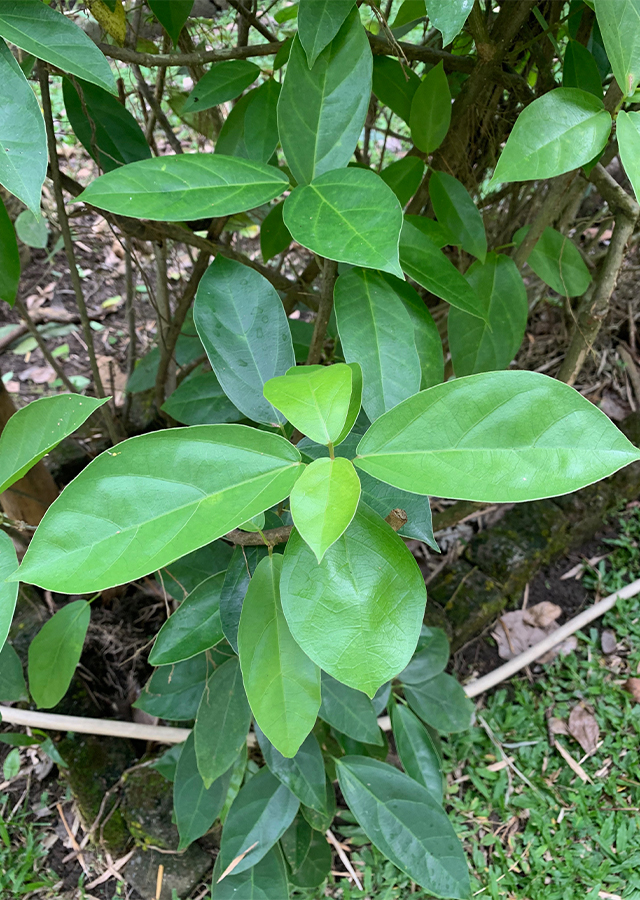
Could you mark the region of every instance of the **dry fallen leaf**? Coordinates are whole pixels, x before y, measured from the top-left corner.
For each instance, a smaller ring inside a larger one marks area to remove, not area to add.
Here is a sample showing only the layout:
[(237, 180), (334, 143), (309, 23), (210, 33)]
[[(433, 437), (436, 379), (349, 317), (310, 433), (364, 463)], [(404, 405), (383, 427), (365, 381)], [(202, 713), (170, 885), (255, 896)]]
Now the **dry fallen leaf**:
[(525, 611), (524, 621), (535, 627), (546, 628), (552, 623), (561, 615), (562, 611), (561, 607), (548, 601), (543, 601)]
[(569, 734), (569, 730), (565, 721), (556, 717), (551, 717), (548, 721), (548, 729), (551, 734), (560, 734), (565, 735)]
[[(555, 620), (561, 615), (562, 611), (560, 607), (547, 601), (544, 601), (530, 608), (512, 611), (502, 614), (492, 634), (498, 646), (498, 652), (501, 658), (508, 660), (518, 655), (541, 641), (558, 628)], [(555, 656), (559, 650), (555, 649), (551, 653)]]
[(601, 635), (601, 648), (604, 654), (608, 655), (613, 653), (616, 649), (617, 645), (617, 639), (614, 631), (610, 629), (605, 629)]
[(599, 739), (599, 727), (597, 722), (593, 715), (583, 704), (580, 704), (571, 711), (568, 722), (568, 729), (569, 733), (580, 745), (585, 753), (592, 753), (596, 749)]
[(631, 677), (625, 682), (624, 687), (632, 696), (636, 702), (640, 703), (640, 678)]

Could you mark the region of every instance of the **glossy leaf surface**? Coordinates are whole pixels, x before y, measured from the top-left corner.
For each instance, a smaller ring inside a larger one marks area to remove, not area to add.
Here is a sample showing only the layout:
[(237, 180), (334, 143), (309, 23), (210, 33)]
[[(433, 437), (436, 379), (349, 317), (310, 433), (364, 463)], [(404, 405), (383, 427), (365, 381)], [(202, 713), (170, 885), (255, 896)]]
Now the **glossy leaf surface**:
[(616, 129), (616, 134), (618, 141), (620, 157), (625, 171), (632, 185), (636, 198), (640, 197), (640, 113), (633, 111), (628, 113), (622, 110), (618, 113)]
[(201, 655), (177, 664), (159, 667), (154, 673), (133, 705), (152, 715), (172, 721), (182, 721), (195, 719), (207, 678), (207, 664), (205, 653)]
[(440, 146), (446, 137), (451, 121), (451, 96), (447, 79), (442, 62), (430, 70), (421, 82), (413, 97), (409, 122), (411, 130), (411, 136), (415, 145), (426, 154), (430, 154)]
[(380, 101), (408, 124), (410, 119), (412, 100), (421, 83), (419, 78), (413, 70), (401, 65), (397, 59), (386, 56), (375, 56), (373, 64), (373, 75), (372, 88), (374, 93)]
[(444, 377), (444, 363), (442, 341), (437, 327), (424, 301), (414, 288), (405, 281), (385, 273), (384, 278), (403, 302), (413, 324), (415, 344), (421, 367), (421, 375), (420, 390), (430, 387), (443, 381)]
[(430, 388), (408, 399), (375, 422), (360, 443), (355, 464), (379, 479), (403, 489), (438, 496), (493, 502), (525, 501), (570, 492), (598, 480), (639, 458), (640, 453), (603, 413), (571, 387), (537, 372), (510, 371), (473, 375)]
[(462, 29), (473, 7), (473, 0), (426, 0), (430, 24), (439, 30), (442, 35), (443, 46), (447, 46)]
[[(116, 452), (107, 451), (88, 465), (46, 512), (19, 571), (19, 578), (64, 593), (86, 593), (133, 580), (156, 570), (191, 551), (219, 537), (288, 496), (300, 470), (298, 451), (279, 435), (262, 433), (241, 425), (217, 425), (170, 429), (135, 437), (119, 444)], [(99, 485), (100, 505), (96, 506), (96, 489)]]
[(348, 365), (339, 364), (326, 367), (293, 367), (287, 375), (271, 379), (264, 385), (264, 397), (275, 407), (300, 431), (318, 443), (327, 444), (336, 442), (340, 436), (346, 420), (352, 393), (352, 370)]
[(296, 241), (322, 256), (338, 261), (380, 269), (402, 277), (398, 257), (398, 242), (402, 221), (402, 213), (396, 195), (375, 172), (358, 168), (347, 168), (326, 173), (309, 185), (297, 187), (285, 201), (283, 217), (285, 224)]
[(193, 0), (149, 0), (149, 6), (154, 14), (163, 26), (173, 41), (174, 45), (177, 45), (179, 36), (182, 29), (185, 24), (193, 6)]
[(0, 652), (5, 643), (12, 620), (18, 594), (18, 582), (8, 583), (4, 580), (16, 569), (18, 564), (16, 552), (13, 542), (6, 533), (0, 531)]
[(406, 156), (392, 163), (380, 172), (380, 176), (396, 194), (401, 206), (405, 206), (417, 190), (421, 182), (424, 171), (424, 163), (416, 156)]
[(238, 649), (237, 640), (238, 629), (243, 602), (251, 578), (259, 561), (267, 554), (267, 547), (248, 547), (236, 546), (227, 569), (220, 598), (220, 618), (223, 631), (227, 640), (237, 653)]
[(570, 39), (567, 44), (563, 62), (563, 87), (575, 87), (592, 94), (602, 100), (602, 82), (594, 56), (589, 50), (577, 41)]
[(278, 196), (287, 186), (287, 178), (279, 169), (252, 160), (229, 157), (217, 154), (195, 153), (158, 157), (133, 163), (108, 173), (93, 181), (77, 199), (110, 212), (140, 218), (171, 222), (230, 215), (248, 210), (261, 205)]
[(483, 219), (478, 209), (463, 184), (452, 176), (444, 172), (433, 172), (429, 181), (429, 192), (434, 211), (438, 220), (454, 237), (463, 249), (484, 263), (487, 251), (487, 241)]
[(382, 744), (382, 737), (371, 699), (365, 694), (346, 685), (323, 672), (322, 677), (322, 702), (319, 713), (320, 718), (338, 731), (358, 741), (373, 744)]
[(411, 661), (398, 677), (403, 684), (415, 684), (429, 680), (444, 671), (450, 655), (450, 645), (445, 633), (442, 629), (423, 626), (418, 644), (418, 649)]
[(221, 641), (223, 637), (219, 611), (220, 594), (224, 580), (224, 572), (207, 578), (191, 592), (180, 606), (161, 627), (149, 657), (149, 664), (155, 666), (172, 664), (198, 655)]
[(404, 686), (405, 697), (413, 710), (430, 726), (444, 733), (463, 731), (470, 726), (474, 706), (466, 696), (462, 687), (453, 677), (444, 672), (427, 681)]
[[(20, 257), (16, 237), (15, 228), (0, 197), (0, 299), (12, 306), (15, 300), (20, 277), (21, 268)], [(0, 49), (0, 68), (2, 64), (1, 49)], [(4, 145), (1, 135), (0, 144)]]
[(281, 845), (291, 869), (291, 881), (295, 886), (305, 888), (316, 887), (320, 885), (328, 875), (331, 867), (332, 857), (331, 849), (325, 836), (312, 829), (303, 817), (299, 814), (281, 839)]
[(252, 99), (244, 112), (244, 145), (247, 158), (266, 163), (271, 159), (279, 141), (279, 136), (277, 120), (277, 109), (281, 86), (279, 82), (270, 77), (252, 92)]
[(249, 584), (243, 605), (238, 634), (238, 645), (244, 683), (251, 709), (258, 724), (267, 737), (284, 756), (293, 757), (313, 726), (320, 704), (320, 671), (293, 639), (283, 612), (280, 595), (281, 556), (275, 555), (261, 560)]
[(199, 334), (219, 383), (233, 404), (250, 419), (267, 424), (277, 424), (286, 421), (263, 396), (264, 383), (275, 376), (282, 375), (296, 363), (290, 331), (281, 301), (275, 289), (263, 276), (248, 267), (219, 255), (208, 268), (199, 284), (194, 307), (194, 320)]
[(276, 844), (256, 865), (239, 873), (235, 870), (221, 881), (217, 882), (223, 872), (218, 856), (214, 870), (211, 900), (269, 900), (289, 900), (289, 889), (286, 866), (280, 847)]
[(292, 534), (285, 552), (281, 583), (282, 606), (293, 636), (302, 649), (326, 672), (346, 684), (373, 697), (381, 684), (398, 674), (409, 661), (417, 642), (426, 600), (424, 581), (415, 560), (395, 532), (374, 512), (361, 504), (348, 529), (326, 553), (321, 563), (317, 564), (313, 553), (296, 532)]
[[(527, 259), (527, 263), (542, 280), (560, 295), (567, 296), (581, 296), (588, 288), (592, 279), (589, 271), (579, 251), (570, 238), (551, 227), (546, 227)], [(528, 228), (525, 226), (514, 234), (514, 241), (517, 245), (523, 240)]]
[(291, 234), (285, 225), (283, 219), (283, 213), (284, 201), (279, 201), (270, 211), (263, 221), (260, 230), (260, 239), (261, 253), (265, 263), (288, 248), (292, 240)]
[(317, 738), (312, 733), (307, 736), (293, 758), (284, 757), (268, 740), (258, 727), (257, 732), (258, 742), (266, 764), (272, 773), (306, 806), (322, 813), (327, 813), (327, 802), (326, 779), (323, 757)]
[(222, 775), (207, 789), (198, 770), (195, 747), (194, 733), (192, 732), (185, 742), (177, 764), (173, 786), (174, 812), (180, 838), (179, 849), (184, 849), (208, 831), (220, 813), (225, 800), (230, 780), (230, 770)]
[(28, 658), (28, 678), (30, 691), (34, 700), (39, 708), (51, 708), (61, 700), (68, 688), (80, 658), (90, 618), (90, 606), (85, 600), (79, 600), (69, 603), (60, 609), (45, 623), (29, 645)]
[(260, 67), (248, 60), (238, 60), (227, 60), (214, 64), (197, 83), (189, 95), (183, 107), (183, 112), (194, 112), (206, 110), (237, 97), (256, 80), (260, 73)]
[(298, 12), (298, 36), (306, 54), (309, 68), (313, 67), (318, 56), (337, 34), (354, 5), (355, 0), (300, 0)]
[(358, 505), (361, 489), (359, 478), (351, 462), (343, 458), (316, 460), (305, 469), (292, 490), (290, 500), (291, 513), (296, 530), (315, 554), (317, 561), (321, 562), (326, 552), (344, 532), (352, 520)]
[(228, 398), (224, 392), (214, 372), (206, 372), (185, 379), (163, 404), (162, 409), (178, 422), (188, 425), (220, 424), (238, 422), (245, 417)]
[(436, 801), (441, 804), (443, 795), (443, 780), (439, 755), (429, 734), (418, 718), (403, 704), (397, 703), (392, 706), (391, 717), (394, 740), (400, 760), (407, 774), (417, 782), (425, 787)]
[(615, 77), (624, 96), (632, 95), (640, 80), (640, 3), (636, 0), (594, 0), (593, 4), (604, 44)]

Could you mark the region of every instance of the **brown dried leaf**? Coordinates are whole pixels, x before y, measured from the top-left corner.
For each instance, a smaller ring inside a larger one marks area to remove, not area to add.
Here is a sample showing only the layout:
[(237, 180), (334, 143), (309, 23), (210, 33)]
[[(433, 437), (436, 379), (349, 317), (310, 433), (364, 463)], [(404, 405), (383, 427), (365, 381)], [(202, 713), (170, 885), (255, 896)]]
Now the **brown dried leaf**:
[(569, 718), (568, 725), (569, 734), (580, 744), (585, 753), (593, 753), (597, 747), (599, 739), (599, 727), (597, 722), (593, 715), (581, 703), (571, 711)]
[(556, 717), (551, 717), (548, 722), (548, 729), (551, 734), (560, 734), (565, 735), (569, 734), (567, 723), (563, 720)]
[(640, 703), (640, 678), (631, 677), (625, 682), (624, 687), (632, 696), (635, 701), (636, 702)]
[(611, 654), (616, 650), (617, 644), (617, 639), (614, 631), (610, 629), (607, 629), (602, 632), (601, 639), (601, 646), (603, 653), (607, 655)]
[(562, 611), (561, 607), (548, 601), (543, 601), (525, 611), (525, 622), (535, 627), (542, 628), (546, 628), (551, 624), (561, 615)]
[[(498, 652), (501, 658), (508, 660), (518, 655), (541, 641), (558, 628), (555, 620), (562, 612), (561, 608), (547, 601), (527, 609), (511, 611), (503, 614), (492, 634), (498, 646)], [(551, 659), (558, 651), (553, 649)]]

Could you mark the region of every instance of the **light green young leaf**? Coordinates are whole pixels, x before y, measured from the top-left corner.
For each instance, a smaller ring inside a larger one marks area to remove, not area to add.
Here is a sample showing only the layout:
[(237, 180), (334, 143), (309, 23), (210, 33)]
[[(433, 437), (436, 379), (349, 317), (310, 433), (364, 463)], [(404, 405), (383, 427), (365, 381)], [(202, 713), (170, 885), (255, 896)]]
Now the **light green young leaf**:
[(406, 666), (415, 648), (419, 634), (426, 600), (424, 581), (416, 562), (400, 537), (373, 511), (361, 504), (351, 524), (338, 541), (329, 548), (320, 565), (299, 534), (293, 532), (285, 551), (281, 582), (282, 606), (293, 637), (304, 651), (326, 672), (351, 687), (373, 696), (382, 684), (396, 675)]
[(450, 310), (448, 320), (449, 345), (455, 374), (461, 376), (507, 368), (515, 356), (523, 339), (528, 316), (528, 304), (526, 290), (519, 270), (511, 258), (503, 254), (489, 253), (484, 265), (478, 260), (470, 267), (465, 276), (485, 306), (487, 313), (486, 322), (454, 308)]
[(16, 652), (9, 643), (5, 643), (0, 652), (0, 702), (16, 702), (25, 701), (29, 699), (21, 662)]
[(185, 378), (160, 408), (178, 422), (187, 425), (221, 424), (239, 422), (245, 417), (229, 399), (223, 390), (214, 372), (208, 371), (202, 374)]
[(28, 657), (28, 678), (31, 695), (39, 708), (52, 708), (60, 701), (67, 691), (80, 658), (90, 619), (90, 605), (86, 601), (78, 600), (67, 604), (55, 613), (42, 627), (29, 646)]
[[(36, 216), (40, 214), (40, 195), (46, 172), (48, 155), (43, 117), (37, 100), (32, 90), (13, 55), (4, 42), (0, 38), (0, 77), (3, 87), (2, 111), (0, 121), (0, 184), (26, 204)], [(1, 277), (11, 285), (19, 273), (19, 257), (16, 277), (16, 260), (17, 250), (11, 254), (11, 235), (5, 223), (3, 230), (3, 246), (8, 237), (9, 243), (3, 248), (3, 257), (10, 261), (10, 268)], [(15, 295), (9, 291), (12, 303)], [(2, 299), (6, 299), (3, 287)], [(0, 3), (0, 14), (4, 4)]]
[(219, 643), (223, 638), (219, 609), (220, 601), (220, 594), (224, 580), (224, 573), (219, 573), (206, 579), (191, 592), (180, 606), (161, 627), (149, 657), (149, 664), (153, 666), (168, 665), (193, 657)]
[(640, 198), (640, 113), (633, 111), (628, 113), (622, 110), (618, 114), (617, 121), (616, 134), (618, 141), (620, 157), (625, 171), (631, 182), (636, 198)]
[(624, 96), (632, 96), (640, 80), (640, 0), (594, 0), (593, 6), (604, 44), (615, 77)]
[[(533, 271), (550, 287), (562, 296), (581, 296), (588, 288), (592, 279), (589, 271), (579, 251), (570, 238), (548, 226), (544, 231), (529, 255), (527, 262)], [(524, 226), (514, 234), (514, 242), (518, 245), (523, 241), (529, 226)]]
[(421, 390), (442, 382), (444, 378), (444, 363), (442, 341), (437, 326), (423, 300), (414, 288), (405, 281), (385, 273), (383, 277), (402, 301), (412, 321), (414, 332), (415, 344), (421, 367)]
[(207, 788), (198, 770), (195, 746), (194, 732), (192, 731), (185, 742), (177, 764), (173, 787), (174, 812), (180, 839), (178, 850), (183, 850), (209, 830), (222, 810), (231, 778), (231, 767)]
[(295, 240), (314, 252), (333, 260), (380, 269), (402, 277), (398, 257), (398, 244), (402, 221), (402, 212), (395, 194), (376, 173), (365, 169), (351, 167), (328, 172), (316, 179), (312, 184), (298, 187), (286, 198), (283, 215), (284, 222)]
[(206, 110), (237, 97), (251, 84), (255, 81), (260, 74), (260, 67), (248, 60), (226, 60), (213, 65), (197, 83), (187, 99), (183, 108), (183, 112), (196, 112)]
[(380, 101), (408, 124), (410, 119), (412, 100), (421, 83), (419, 78), (413, 70), (400, 64), (397, 59), (386, 56), (375, 56), (373, 64), (373, 75), (372, 86), (373, 92)]
[(260, 561), (250, 582), (243, 604), (238, 633), (238, 648), (245, 688), (251, 709), (260, 728), (283, 756), (293, 757), (313, 726), (320, 704), (320, 671), (293, 639), (283, 613), (280, 595), (281, 555), (273, 555)]
[(263, 396), (263, 386), (275, 376), (282, 375), (296, 364), (289, 326), (281, 301), (275, 289), (262, 275), (247, 266), (219, 255), (206, 271), (199, 284), (194, 305), (194, 321), (214, 371), (223, 390), (234, 405), (251, 420), (267, 424), (282, 424), (285, 420)]
[(563, 62), (563, 79), (562, 86), (578, 88), (592, 94), (602, 100), (602, 82), (594, 56), (589, 50), (577, 41), (570, 39), (567, 44)]
[(279, 201), (270, 211), (263, 221), (260, 230), (260, 242), (262, 258), (265, 263), (288, 248), (292, 240), (291, 234), (283, 222), (283, 213), (284, 201)]
[(411, 137), (415, 145), (426, 154), (430, 154), (440, 146), (446, 137), (451, 121), (451, 96), (447, 78), (442, 61), (428, 72), (417, 89), (412, 100), (410, 118)]
[(358, 505), (361, 490), (360, 481), (351, 462), (344, 458), (328, 459), (317, 459), (306, 468), (291, 492), (290, 503), (293, 522), (299, 534), (312, 550), (320, 564), (326, 552), (344, 532), (352, 520)]
[[(320, 54), (310, 70), (300, 35), (295, 38), (292, 46), (278, 107), (278, 126), (281, 144), (288, 164), (298, 184), (307, 184), (326, 172), (346, 166), (354, 151), (366, 117), (371, 90), (372, 56), (367, 36), (357, 10), (350, 13), (333, 40)], [(343, 0), (329, 0), (329, 5), (337, 9), (343, 5)]]
[(171, 38), (174, 45), (177, 45), (180, 33), (188, 18), (193, 6), (193, 0), (149, 0), (149, 6), (159, 21), (163, 26)]
[(128, 164), (101, 176), (89, 185), (77, 200), (117, 214), (160, 221), (172, 222), (231, 215), (257, 207), (278, 196), (287, 186), (287, 176), (278, 169), (252, 160), (229, 157), (217, 154), (194, 153), (159, 157)]
[[(215, 425), (157, 431), (121, 442), (114, 451), (106, 451), (87, 466), (47, 511), (15, 577), (63, 593), (88, 593), (143, 577), (217, 538), (288, 496), (301, 470), (299, 451), (282, 437), (239, 425)], [(100, 504), (96, 504), (96, 486), (100, 486)]]
[(107, 59), (80, 27), (71, 20), (38, 0), (0, 0), (0, 36), (7, 41), (62, 70), (99, 86), (117, 95), (116, 84)]
[(392, 163), (380, 172), (380, 176), (396, 195), (400, 203), (404, 207), (415, 193), (421, 183), (424, 171), (424, 162), (416, 156), (406, 156)]
[(335, 447), (342, 443), (347, 437), (351, 431), (361, 411), (363, 384), (362, 369), (358, 362), (347, 363), (352, 373), (352, 384), (351, 397), (347, 414), (343, 428), (340, 434), (334, 444)]
[(306, 806), (324, 814), (328, 811), (325, 768), (321, 749), (315, 734), (309, 734), (293, 758), (284, 757), (268, 740), (258, 727), (255, 732), (266, 764), (272, 773)]
[(474, 375), (437, 385), (410, 398), (374, 422), (358, 446), (355, 465), (377, 478), (405, 490), (437, 496), (486, 502), (511, 502), (538, 499), (574, 491), (615, 472), (640, 457), (640, 453), (600, 410), (569, 386), (542, 374), (525, 371), (508, 371)]
[(552, 90), (533, 101), (519, 115), (499, 159), (491, 183), (501, 182), (526, 181), (550, 178), (575, 169), (593, 160), (606, 145), (611, 129), (611, 117), (600, 99), (580, 89), (563, 87)]
[(19, 214), (15, 220), (15, 232), (19, 240), (27, 246), (37, 249), (46, 249), (49, 237), (49, 231), (45, 217), (40, 215), (39, 219), (30, 209), (25, 209)]
[(280, 845), (275, 844), (271, 849), (257, 864), (239, 873), (235, 869), (221, 881), (218, 880), (224, 872), (218, 856), (214, 867), (211, 900), (280, 900), (289, 900), (289, 886), (287, 869)]
[(463, 28), (473, 6), (473, 0), (426, 0), (430, 24), (441, 32), (443, 45), (445, 48)]
[(398, 755), (407, 774), (417, 782), (425, 787), (438, 803), (442, 803), (444, 781), (441, 769), (441, 761), (432, 739), (428, 732), (417, 717), (404, 704), (394, 703), (391, 710), (392, 729)]
[(383, 740), (371, 699), (365, 694), (346, 685), (323, 672), (322, 677), (322, 702), (319, 712), (319, 717), (337, 731), (355, 740), (374, 745), (382, 745)]
[(17, 568), (18, 562), (15, 548), (11, 539), (6, 533), (0, 531), (0, 652), (4, 645), (8, 634), (17, 600), (19, 583), (8, 583), (4, 580)]
[(429, 725), (437, 730), (445, 733), (462, 731), (470, 726), (474, 708), (472, 703), (466, 696), (462, 687), (456, 679), (445, 673), (441, 673), (426, 681), (403, 686), (406, 699), (413, 710)]
[(412, 879), (429, 892), (437, 896), (467, 900), (470, 891), (469, 878), (463, 849), (446, 814), (440, 805), (424, 787), (386, 763), (360, 756), (347, 756), (336, 761), (340, 788), (351, 810), (367, 836), (380, 851)]
[(264, 386), (264, 396), (274, 406), (298, 429), (317, 443), (327, 444), (337, 442), (345, 424), (352, 393), (352, 369), (346, 364), (337, 364), (329, 367), (292, 367), (287, 375), (269, 379)]
[[(0, 197), (0, 299), (13, 306), (15, 299), (20, 278), (21, 267), (19, 251), (17, 244), (15, 228), (7, 212), (4, 204)], [(0, 69), (2, 64), (1, 46), (0, 48)], [(0, 136), (0, 143), (4, 146), (4, 142)]]
[(7, 755), (3, 763), (3, 777), (5, 781), (9, 781), (17, 776), (20, 770), (21, 763), (20, 752), (17, 746), (7, 754)]
[(434, 211), (438, 220), (454, 237), (463, 249), (484, 263), (487, 251), (487, 241), (483, 219), (478, 209), (463, 184), (452, 176), (444, 172), (432, 172), (429, 182), (429, 192)]
[(334, 38), (342, 26), (354, 5), (355, 0), (300, 0), (298, 12), (298, 32), (300, 41), (306, 53), (309, 68), (312, 69), (319, 55)]

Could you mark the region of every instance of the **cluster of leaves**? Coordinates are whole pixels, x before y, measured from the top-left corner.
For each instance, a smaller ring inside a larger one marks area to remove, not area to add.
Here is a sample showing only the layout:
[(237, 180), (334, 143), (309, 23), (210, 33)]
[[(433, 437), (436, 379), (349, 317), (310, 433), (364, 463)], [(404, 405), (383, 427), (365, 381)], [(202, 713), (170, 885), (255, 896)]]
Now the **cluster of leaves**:
[[(444, 672), (449, 650), (443, 634), (423, 628), (425, 582), (401, 535), (434, 545), (428, 495), (501, 503), (528, 500), (574, 491), (640, 458), (639, 452), (598, 409), (570, 387), (538, 373), (506, 370), (521, 342), (528, 312), (524, 283), (513, 258), (489, 248), (480, 212), (463, 184), (445, 171), (428, 171), (432, 219), (403, 212), (424, 179), (424, 160), (446, 140), (451, 120), (451, 87), (441, 63), (420, 77), (387, 54), (374, 60), (361, 12), (351, 0), (300, 0), (297, 33), (278, 53), (271, 76), (244, 94), (261, 71), (245, 59), (216, 63), (194, 88), (182, 111), (199, 112), (240, 96), (217, 138), (216, 152), (153, 157), (136, 121), (118, 101), (109, 62), (73, 22), (38, 0), (1, 1), (0, 36), (63, 72), (65, 108), (76, 135), (104, 171), (78, 199), (114, 215), (164, 222), (226, 217), (266, 207), (261, 246), (266, 260), (294, 242), (319, 256), (324, 286), (313, 338), (322, 344), (332, 302), (343, 363), (296, 366), (296, 333), (270, 280), (255, 268), (220, 253), (203, 275), (195, 299), (192, 322), (212, 370), (184, 381), (164, 407), (193, 425), (132, 437), (97, 457), (65, 490), (43, 518), (19, 569), (11, 541), (0, 542), (0, 640), (7, 637), (20, 580), (67, 595), (90, 595), (166, 568), (165, 584), (180, 605), (158, 634), (149, 662), (158, 667), (137, 703), (153, 716), (196, 723), (174, 764), (175, 810), (182, 848), (205, 833), (219, 817), (224, 823), (212, 894), (217, 900), (251, 890), (281, 900), (291, 883), (311, 887), (324, 879), (331, 859), (323, 836), (335, 812), (334, 780), (368, 838), (409, 877), (438, 896), (467, 897), (469, 887), (463, 851), (442, 808), (442, 778), (437, 733), (465, 729), (471, 710), (460, 686)], [(493, 183), (542, 179), (593, 164), (609, 140), (612, 124), (588, 51), (573, 41), (565, 52), (565, 83), (528, 104), (517, 120), (494, 172)], [(11, 88), (4, 99), (0, 181), (37, 215), (47, 156), (41, 110), (9, 48), (0, 41), (0, 73)], [(8, 488), (103, 402), (74, 395), (43, 399), (16, 413), (0, 438), (0, 490)], [(90, 601), (79, 599), (65, 605), (39, 632), (29, 650), (29, 692), (39, 707), (51, 708), (64, 696), (80, 656), (90, 617)], [(377, 171), (352, 161), (373, 92), (408, 126), (418, 152)], [(542, 234), (529, 261), (536, 274), (565, 295), (581, 295), (591, 280), (577, 249), (551, 227)], [(596, 13), (617, 81), (627, 97), (640, 78), (626, 2), (596, 0)], [(0, 297), (12, 303), (20, 273), (13, 227), (3, 212)], [(471, 8), (467, 0), (428, 1), (429, 17), (448, 42), (459, 33)], [(442, 339), (420, 293), (406, 278), (449, 305), (448, 338), (456, 379), (445, 381)], [(636, 113), (619, 112), (617, 133), (623, 163), (635, 185)], [(3, 699), (23, 699), (26, 689), (15, 654), (7, 644), (0, 661)], [(149, 3), (175, 41), (188, 15), (189, 2)], [(387, 707), (403, 772), (386, 763), (387, 744), (375, 717)], [(247, 777), (247, 737), (251, 721), (266, 766)], [(476, 259), (463, 275), (444, 249), (456, 246)], [(403, 508), (408, 519), (399, 536), (384, 519), (393, 508)], [(270, 530), (291, 531), (284, 553), (275, 552)], [(134, 374), (144, 386), (155, 362), (147, 358)], [(122, 3), (102, 4), (117, 19)]]

